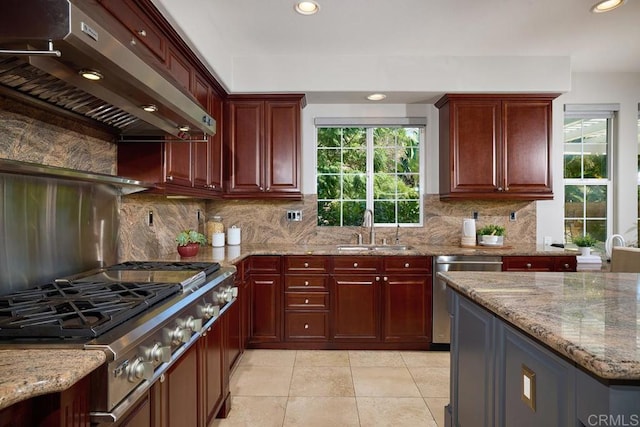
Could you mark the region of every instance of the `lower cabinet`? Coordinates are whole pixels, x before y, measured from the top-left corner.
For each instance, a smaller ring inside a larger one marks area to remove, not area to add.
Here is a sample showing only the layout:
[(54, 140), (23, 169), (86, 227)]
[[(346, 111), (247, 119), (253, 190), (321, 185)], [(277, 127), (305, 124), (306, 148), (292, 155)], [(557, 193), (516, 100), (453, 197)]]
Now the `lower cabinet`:
[(380, 276), (372, 275), (337, 275), (332, 278), (333, 307), (332, 312), (333, 327), (332, 340), (337, 341), (379, 341), (380, 335), (380, 313), (379, 309), (380, 301)]
[(280, 343), (282, 339), (281, 314), (281, 284), (282, 280), (281, 273), (281, 256), (252, 256), (250, 260), (250, 281), (251, 308), (250, 312), (251, 320), (251, 328), (248, 344), (263, 343)]
[(503, 271), (545, 271), (568, 272), (575, 272), (577, 267), (577, 261), (575, 256), (503, 256)]

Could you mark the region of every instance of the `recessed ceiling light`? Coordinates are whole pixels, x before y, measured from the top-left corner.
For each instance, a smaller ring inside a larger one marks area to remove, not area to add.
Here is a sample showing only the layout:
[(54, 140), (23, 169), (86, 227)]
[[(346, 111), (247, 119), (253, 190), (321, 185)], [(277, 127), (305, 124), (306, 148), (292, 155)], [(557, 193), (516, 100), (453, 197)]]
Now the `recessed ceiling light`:
[(313, 15), (319, 11), (319, 4), (314, 1), (300, 1), (295, 4), (294, 8), (297, 13), (304, 15)]
[(149, 105), (143, 105), (142, 107), (144, 111), (151, 112), (155, 112), (159, 109), (158, 108), (156, 105), (152, 104), (147, 104)]
[(378, 101), (382, 100), (386, 98), (386, 95), (379, 93), (375, 93), (368, 96), (366, 98), (372, 101)]
[(610, 11), (624, 4), (627, 0), (602, 0), (597, 3), (591, 8), (591, 12), (596, 13), (601, 13)]
[(96, 81), (101, 80), (104, 76), (99, 72), (95, 70), (85, 69), (79, 71), (79, 74), (83, 77), (89, 80)]

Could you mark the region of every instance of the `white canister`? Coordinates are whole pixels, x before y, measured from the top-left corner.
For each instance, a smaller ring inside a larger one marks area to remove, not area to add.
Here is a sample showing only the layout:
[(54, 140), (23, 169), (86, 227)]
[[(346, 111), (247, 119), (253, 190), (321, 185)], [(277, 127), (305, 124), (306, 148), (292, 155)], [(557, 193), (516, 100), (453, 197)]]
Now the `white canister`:
[(227, 229), (227, 244), (230, 245), (240, 245), (241, 241), (241, 229), (235, 226), (233, 226)]
[(215, 247), (224, 247), (225, 245), (225, 233), (223, 232), (213, 232), (211, 236), (212, 246)]

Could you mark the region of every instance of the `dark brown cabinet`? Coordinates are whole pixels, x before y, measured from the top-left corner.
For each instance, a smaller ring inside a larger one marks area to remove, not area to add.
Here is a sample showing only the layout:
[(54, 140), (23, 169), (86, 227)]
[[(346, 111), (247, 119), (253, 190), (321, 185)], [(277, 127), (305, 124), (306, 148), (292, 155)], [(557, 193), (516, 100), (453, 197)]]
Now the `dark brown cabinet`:
[(227, 157), (226, 184), (226, 194), (232, 198), (301, 198), (300, 179), (301, 146), (300, 133), (300, 111), (304, 104), (304, 95), (287, 95), (251, 96), (236, 95), (228, 97), (225, 118), (225, 139)]
[(284, 261), (284, 334), (285, 341), (292, 342), (300, 341), (315, 342), (326, 342), (329, 338), (329, 314), (330, 304), (328, 278), (329, 266), (329, 258), (325, 256), (285, 256)]
[(200, 376), (199, 374), (202, 415), (201, 426), (208, 426), (216, 416), (226, 397), (226, 390), (228, 386), (225, 382), (226, 371), (224, 364), (224, 354), (223, 335), (224, 323), (219, 321), (210, 326), (203, 332), (203, 336), (198, 343), (199, 364)]
[(546, 271), (569, 272), (575, 272), (577, 267), (577, 261), (575, 256), (505, 256), (502, 258), (503, 264), (502, 271)]
[(384, 274), (382, 283), (383, 293), (383, 341), (388, 342), (420, 342), (429, 343), (431, 339), (431, 257), (415, 256), (417, 257), (385, 257), (383, 269)]
[(557, 95), (553, 94), (499, 95), (477, 95), (453, 94), (444, 96), (435, 105), (439, 108), (440, 156), (440, 194), (442, 199), (513, 199), (532, 200), (553, 198), (551, 168), (552, 101)]
[(281, 256), (252, 256), (250, 260), (251, 314), (251, 327), (249, 343), (280, 343), (282, 338), (281, 327)]

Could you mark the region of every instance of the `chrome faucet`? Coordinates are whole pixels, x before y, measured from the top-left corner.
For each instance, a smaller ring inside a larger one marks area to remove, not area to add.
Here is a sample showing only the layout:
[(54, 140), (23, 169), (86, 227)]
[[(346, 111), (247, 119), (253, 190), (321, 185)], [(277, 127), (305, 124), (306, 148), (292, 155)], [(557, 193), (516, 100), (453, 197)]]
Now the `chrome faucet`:
[(369, 227), (370, 229), (370, 240), (369, 244), (374, 246), (375, 242), (375, 233), (374, 224), (373, 213), (371, 209), (366, 209), (364, 213), (363, 222), (363, 227)]

